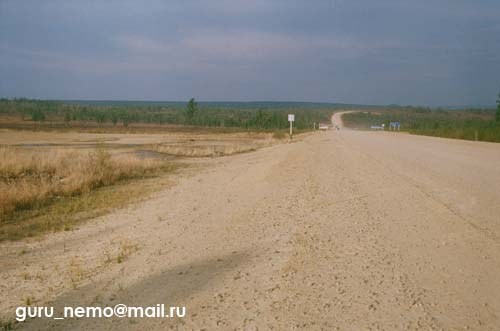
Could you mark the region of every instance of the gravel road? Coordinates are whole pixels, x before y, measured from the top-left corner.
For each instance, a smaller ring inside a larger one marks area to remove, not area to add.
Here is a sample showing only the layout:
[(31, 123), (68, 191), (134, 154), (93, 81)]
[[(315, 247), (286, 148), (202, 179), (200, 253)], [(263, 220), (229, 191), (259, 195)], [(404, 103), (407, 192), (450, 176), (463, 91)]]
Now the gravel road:
[[(32, 250), (19, 258), (14, 244), (3, 244), (1, 260), (7, 263), (0, 275), (2, 297), (7, 298), (0, 307), (3, 313), (10, 311), (30, 292), (40, 305), (49, 302), (58, 309), (65, 305), (113, 305), (121, 303), (133, 306), (146, 306), (164, 303), (170, 306), (186, 306), (187, 317), (171, 319), (68, 319), (61, 321), (34, 319), (19, 325), (22, 329), (204, 330), (500, 330), (500, 144), (461, 141), (409, 135), (401, 133), (353, 131), (342, 129), (318, 133), (297, 142), (265, 148), (256, 152), (206, 161), (202, 167), (178, 178), (175, 183), (147, 201), (96, 219), (75, 231), (55, 234), (30, 244)], [(122, 263), (109, 262), (109, 255), (123, 247), (125, 241), (132, 252)], [(32, 274), (40, 273), (42, 281), (23, 282), (19, 276), (23, 270)], [(75, 275), (70, 263), (80, 268), (78, 281), (70, 281)], [(340, 124), (338, 114), (332, 120)]]

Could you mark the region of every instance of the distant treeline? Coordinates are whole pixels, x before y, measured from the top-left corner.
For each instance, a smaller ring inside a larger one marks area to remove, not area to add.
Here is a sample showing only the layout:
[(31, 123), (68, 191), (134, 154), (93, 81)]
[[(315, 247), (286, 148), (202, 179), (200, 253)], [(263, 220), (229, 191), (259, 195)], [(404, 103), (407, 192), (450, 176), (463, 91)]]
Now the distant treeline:
[(389, 123), (396, 121), (401, 122), (401, 130), (416, 134), (472, 140), (500, 142), (500, 103), (496, 115), (494, 109), (475, 109), (457, 110), (435, 109), (421, 107), (392, 105), (386, 107), (296, 102), (206, 102), (198, 103), (193, 99), (188, 102), (120, 101), (59, 101), (24, 99), (24, 98), (12, 99), (0, 98), (0, 114), (19, 119), (24, 123), (36, 122), (55, 123), (69, 127), (76, 127), (90, 123), (94, 125), (127, 127), (135, 124), (184, 125), (217, 128), (237, 128), (249, 130), (279, 130), (288, 128), (287, 113), (295, 113), (295, 128), (301, 130), (311, 130), (314, 123), (329, 123), (331, 114), (336, 110), (365, 109), (363, 111), (343, 115), (345, 126), (359, 128), (368, 128), (372, 125), (385, 124), (387, 128)]
[(396, 107), (383, 110), (379, 110), (367, 112), (360, 112), (344, 114), (343, 119), (345, 125), (354, 128), (366, 129), (373, 125), (378, 125), (385, 124), (387, 130), (390, 122), (400, 122), (401, 126), (401, 131), (406, 131), (415, 134), (460, 139), (485, 141), (494, 142), (500, 142), (500, 120), (496, 119), (495, 109), (477, 109), (455, 110), (432, 109), (421, 107)]
[(94, 122), (99, 124), (122, 125), (126, 127), (130, 125), (139, 123), (185, 125), (209, 127), (230, 127), (250, 129), (278, 130), (288, 128), (287, 113), (294, 112), (296, 120), (294, 126), (300, 130), (313, 129), (313, 123), (329, 122), (332, 112), (337, 108), (333, 105), (322, 104), (280, 103), (207, 103), (197, 104), (193, 98), (192, 103), (170, 102), (122, 102), (118, 101), (102, 102), (84, 102), (72, 101), (68, 102), (25, 99), (8, 99), (2, 98), (0, 102), (0, 114), (5, 114), (18, 116), (24, 121), (47, 122), (63, 122), (68, 126), (79, 124), (83, 122)]

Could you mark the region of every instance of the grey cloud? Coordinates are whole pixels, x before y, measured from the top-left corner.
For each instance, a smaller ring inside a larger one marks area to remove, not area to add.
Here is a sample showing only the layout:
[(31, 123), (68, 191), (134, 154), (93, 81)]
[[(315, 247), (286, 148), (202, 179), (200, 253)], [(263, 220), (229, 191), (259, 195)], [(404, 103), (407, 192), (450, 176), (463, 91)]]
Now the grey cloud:
[(78, 0), (24, 1), (0, 0), (0, 96), (14, 95), (73, 98), (85, 97), (178, 99), (193, 95), (208, 99), (278, 100), (283, 99), (348, 102), (441, 104), (454, 103), (492, 103), (500, 86), (500, 43), (498, 19), (500, 2), (492, 0), (467, 1), (463, 0), (416, 1), (402, 0), (359, 1), (334, 0), (302, 1), (298, 0), (254, 1), (233, 0), (149, 1), (84, 1)]

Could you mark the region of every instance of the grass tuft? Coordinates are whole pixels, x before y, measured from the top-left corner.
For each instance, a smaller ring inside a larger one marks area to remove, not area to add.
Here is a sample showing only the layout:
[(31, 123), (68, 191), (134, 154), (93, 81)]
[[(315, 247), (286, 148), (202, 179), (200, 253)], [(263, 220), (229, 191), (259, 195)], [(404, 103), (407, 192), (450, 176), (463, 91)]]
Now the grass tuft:
[(284, 139), (288, 137), (286, 133), (282, 131), (276, 131), (274, 132), (272, 137), (275, 139)]
[(9, 331), (14, 329), (15, 321), (11, 320), (4, 320), (0, 319), (0, 331)]

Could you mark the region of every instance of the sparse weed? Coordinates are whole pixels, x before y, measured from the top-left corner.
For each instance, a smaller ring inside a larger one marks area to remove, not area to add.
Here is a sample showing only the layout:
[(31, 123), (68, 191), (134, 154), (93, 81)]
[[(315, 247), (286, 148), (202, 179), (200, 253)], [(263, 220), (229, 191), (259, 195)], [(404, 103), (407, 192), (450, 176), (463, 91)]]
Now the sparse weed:
[(33, 302), (33, 298), (29, 296), (27, 296), (24, 300), (24, 304), (27, 306), (31, 306), (31, 305)]
[(15, 321), (9, 320), (4, 320), (0, 319), (0, 331), (9, 331), (14, 329), (14, 327)]
[(116, 260), (117, 258), (117, 263), (122, 263), (126, 259), (132, 254), (138, 250), (138, 245), (125, 240), (120, 243), (120, 246), (118, 254)]
[(280, 131), (275, 131), (273, 134), (273, 138), (276, 139), (284, 139), (288, 136), (284, 133), (286, 132)]
[(83, 270), (79, 261), (77, 258), (73, 258), (70, 264), (69, 269), (71, 285), (73, 289), (76, 289), (79, 283), (84, 279), (85, 275), (84, 270)]

